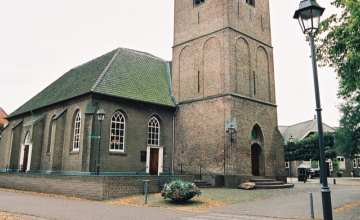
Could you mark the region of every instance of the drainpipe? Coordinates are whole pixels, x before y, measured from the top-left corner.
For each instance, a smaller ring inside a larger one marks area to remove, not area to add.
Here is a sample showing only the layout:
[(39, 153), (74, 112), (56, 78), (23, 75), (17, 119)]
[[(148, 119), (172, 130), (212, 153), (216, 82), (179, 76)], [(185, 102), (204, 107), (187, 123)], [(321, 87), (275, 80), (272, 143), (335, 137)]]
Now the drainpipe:
[(170, 69), (170, 62), (166, 62), (167, 72), (169, 88), (169, 91), (170, 97), (176, 107), (176, 110), (173, 116), (172, 125), (172, 148), (171, 165), (171, 170), (173, 174), (174, 172), (174, 160), (175, 142), (175, 118), (179, 110), (179, 106), (176, 101), (172, 94), (171, 78)]

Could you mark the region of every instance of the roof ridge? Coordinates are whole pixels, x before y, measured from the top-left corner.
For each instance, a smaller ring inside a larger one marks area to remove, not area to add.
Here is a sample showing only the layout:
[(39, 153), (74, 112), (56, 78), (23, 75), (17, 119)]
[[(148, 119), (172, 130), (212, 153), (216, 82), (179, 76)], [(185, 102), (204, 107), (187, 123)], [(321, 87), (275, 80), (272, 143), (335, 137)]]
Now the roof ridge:
[[(302, 124), (307, 123), (311, 121), (313, 121), (313, 119), (309, 120), (302, 122), (297, 123), (292, 125), (288, 125), (287, 127), (292, 127), (293, 126)], [(280, 126), (282, 126), (281, 124)], [(283, 126), (285, 126), (284, 124)]]
[(111, 59), (107, 65), (104, 69), (102, 73), (101, 73), (99, 77), (96, 81), (92, 88), (91, 87), (90, 91), (95, 91), (96, 87), (98, 86), (105, 75), (111, 64), (113, 63), (114, 59), (115, 59), (122, 48), (118, 48), (116, 52)]
[(129, 51), (145, 56), (155, 59), (165, 62), (171, 62), (166, 60), (165, 60), (149, 53), (141, 51), (131, 49), (127, 48), (121, 48), (120, 46), (121, 49)]

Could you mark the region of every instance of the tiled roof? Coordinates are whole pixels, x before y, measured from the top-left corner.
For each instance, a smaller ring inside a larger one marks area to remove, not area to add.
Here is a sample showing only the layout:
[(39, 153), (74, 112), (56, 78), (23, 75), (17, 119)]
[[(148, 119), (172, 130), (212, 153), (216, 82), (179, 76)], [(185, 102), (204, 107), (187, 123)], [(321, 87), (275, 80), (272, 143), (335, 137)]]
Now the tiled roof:
[(104, 55), (72, 69), (12, 113), (7, 117), (10, 117), (53, 104), (91, 92), (118, 97), (170, 106), (175, 106), (170, 97), (167, 75), (167, 62), (150, 54), (123, 48), (119, 48)]
[[(298, 139), (300, 140), (308, 136), (309, 133), (314, 132), (318, 132), (317, 120), (315, 119), (299, 123), (294, 125), (288, 126), (279, 126), (279, 130), (286, 141), (288, 141), (291, 135), (294, 139)], [(333, 132), (336, 130), (335, 129), (323, 123), (323, 131), (326, 132)]]

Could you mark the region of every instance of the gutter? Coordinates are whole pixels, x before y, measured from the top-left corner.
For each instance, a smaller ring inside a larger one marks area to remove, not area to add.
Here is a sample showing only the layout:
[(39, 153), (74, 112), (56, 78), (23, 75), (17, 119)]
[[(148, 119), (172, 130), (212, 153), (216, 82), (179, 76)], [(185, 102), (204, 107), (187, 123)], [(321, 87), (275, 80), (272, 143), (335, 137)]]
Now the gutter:
[(171, 165), (171, 170), (174, 175), (174, 160), (175, 142), (175, 118), (179, 110), (179, 106), (172, 94), (171, 78), (170, 69), (170, 62), (166, 62), (167, 72), (169, 88), (169, 91), (170, 97), (174, 104), (176, 108), (176, 110), (173, 116), (172, 123), (172, 148)]

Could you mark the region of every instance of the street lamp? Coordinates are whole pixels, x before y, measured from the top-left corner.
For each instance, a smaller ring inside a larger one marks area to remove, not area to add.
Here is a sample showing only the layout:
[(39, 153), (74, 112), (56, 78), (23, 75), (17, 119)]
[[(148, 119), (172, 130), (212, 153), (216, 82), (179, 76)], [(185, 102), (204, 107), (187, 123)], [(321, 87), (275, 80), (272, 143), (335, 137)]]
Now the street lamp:
[(289, 142), (292, 142), (290, 143), (294, 142), (294, 137), (291, 135), (289, 138)]
[(315, 55), (314, 42), (314, 37), (318, 30), (320, 21), (320, 17), (323, 13), (325, 9), (319, 6), (315, 0), (306, 0), (300, 2), (299, 10), (296, 10), (293, 18), (298, 19), (299, 23), (304, 34), (308, 34), (310, 39), (311, 47), (312, 64), (313, 68), (314, 85), (316, 102), (317, 122), (318, 125), (319, 141), (320, 161), (321, 175), (323, 185), (321, 193), (322, 195), (323, 212), (323, 216), (324, 220), (332, 220), (332, 213), (331, 198), (330, 191), (328, 186), (326, 168), (325, 157), (324, 142), (322, 121), (321, 114), (321, 110), (319, 90), (317, 71)]
[[(228, 132), (230, 135), (230, 149), (232, 148), (232, 144), (234, 141), (234, 137), (233, 137), (237, 130), (236, 119), (235, 119), (231, 122), (230, 122), (226, 120), (225, 128), (226, 132)], [(226, 163), (225, 165), (226, 159), (226, 151), (225, 142), (224, 144), (224, 163), (223, 161), (224, 169), (224, 177), (225, 175), (225, 171)]]
[(99, 123), (100, 121), (99, 130), (99, 135), (98, 140), (99, 138), (98, 145), (98, 155), (96, 171), (96, 175), (99, 175), (100, 165), (100, 154), (101, 138), (101, 134), (102, 122), (104, 119), (105, 115), (105, 111), (103, 109), (99, 109), (97, 113), (98, 119)]

